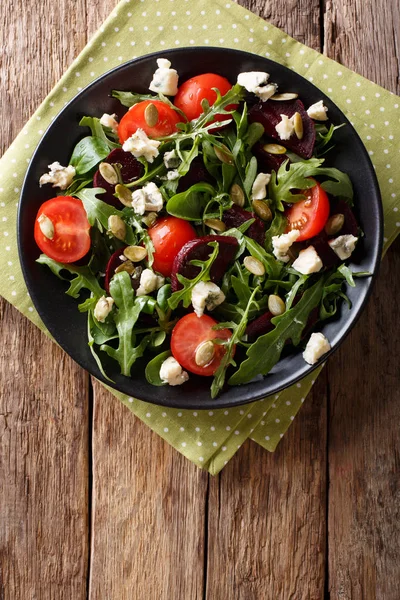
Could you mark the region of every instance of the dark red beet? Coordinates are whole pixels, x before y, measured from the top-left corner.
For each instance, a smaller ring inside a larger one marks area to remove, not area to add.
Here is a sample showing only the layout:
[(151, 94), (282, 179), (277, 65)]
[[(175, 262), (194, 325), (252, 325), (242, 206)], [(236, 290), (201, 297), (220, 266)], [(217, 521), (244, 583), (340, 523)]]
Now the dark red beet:
[[(129, 152), (126, 152), (119, 148), (116, 148), (110, 153), (104, 161), (111, 164), (117, 164), (120, 170), (121, 176), (124, 183), (129, 183), (139, 178), (143, 175), (144, 169), (143, 165)], [(118, 208), (122, 206), (118, 199), (114, 196), (115, 190), (115, 186), (107, 182), (97, 170), (94, 176), (93, 187), (100, 187), (106, 190), (106, 193), (99, 196), (101, 200)]]
[[(312, 157), (316, 136), (314, 123), (307, 113), (302, 102), (297, 99), (290, 101), (273, 101), (261, 102), (251, 108), (249, 112), (249, 122), (259, 122), (264, 126), (265, 134), (274, 139), (300, 156), (307, 159)], [(303, 136), (300, 141), (295, 134), (288, 140), (282, 142), (275, 128), (281, 120), (282, 113), (290, 118), (297, 112), (301, 115), (303, 123)]]
[(306, 241), (308, 246), (312, 245), (315, 249), (317, 253), (320, 257), (324, 266), (329, 269), (339, 264), (340, 260), (336, 253), (332, 250), (328, 243), (329, 237), (323, 229), (318, 235)]
[(262, 146), (266, 145), (259, 142), (253, 147), (253, 152), (256, 157), (258, 161), (259, 169), (269, 174), (273, 169), (276, 173), (279, 169), (279, 168), (285, 161), (290, 160), (286, 154), (272, 154), (264, 150)]
[(194, 260), (206, 261), (214, 249), (207, 244), (210, 242), (218, 242), (219, 246), (219, 253), (211, 268), (210, 275), (210, 279), (215, 283), (219, 283), (227, 269), (234, 259), (237, 249), (238, 241), (235, 237), (229, 236), (209, 235), (201, 238), (197, 238), (189, 241), (183, 246), (177, 255), (174, 260), (171, 277), (171, 283), (172, 291), (180, 290), (181, 286), (177, 278), (178, 273), (189, 279), (193, 279), (198, 275), (200, 268), (189, 263)]
[(350, 206), (343, 200), (334, 200), (331, 204), (331, 215), (337, 214), (339, 213), (344, 215), (345, 219), (343, 227), (337, 235), (341, 235), (350, 234), (358, 237), (358, 231), (359, 227), (357, 221), (353, 212)]
[(178, 193), (183, 192), (187, 190), (194, 185), (198, 183), (203, 182), (210, 183), (212, 186), (215, 182), (214, 180), (205, 167), (205, 166), (201, 157), (197, 157), (191, 162), (190, 169), (187, 174), (182, 177), (179, 181), (179, 184), (177, 189)]
[[(115, 273), (115, 270), (124, 262), (120, 257), (123, 253), (125, 246), (112, 254), (107, 264), (106, 269), (104, 285), (106, 291), (109, 295), (110, 291), (109, 288), (110, 282)], [(138, 288), (140, 284), (140, 278), (131, 278), (131, 283), (134, 290)]]
[(263, 221), (253, 213), (234, 204), (232, 207), (223, 213), (222, 219), (228, 229), (237, 228), (250, 219), (255, 219), (254, 223), (248, 228), (245, 234), (256, 241), (262, 246), (264, 247), (265, 237), (265, 225)]
[(248, 324), (246, 329), (246, 333), (250, 342), (254, 341), (256, 338), (269, 332), (274, 328), (273, 324), (271, 323), (271, 319), (273, 316), (271, 312), (267, 312), (252, 321)]

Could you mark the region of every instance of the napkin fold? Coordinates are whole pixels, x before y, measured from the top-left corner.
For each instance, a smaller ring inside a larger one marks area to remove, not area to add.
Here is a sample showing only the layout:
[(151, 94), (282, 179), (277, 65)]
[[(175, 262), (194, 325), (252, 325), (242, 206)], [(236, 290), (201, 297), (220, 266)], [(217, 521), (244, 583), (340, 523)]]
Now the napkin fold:
[[(195, 3), (184, 0), (122, 0), (27, 123), (0, 161), (0, 266), (3, 275), (0, 281), (0, 294), (40, 328), (48, 334), (33, 306), (25, 286), (18, 258), (16, 239), (16, 218), (20, 191), (26, 170), (33, 152), (45, 130), (65, 104), (85, 86), (111, 68), (138, 56), (157, 51), (162, 56), (163, 50), (174, 47), (214, 45), (241, 49), (270, 58), (293, 69), (328, 94), (347, 116), (360, 135), (371, 157), (379, 182), (383, 201), (385, 226), (384, 251), (400, 232), (400, 176), (396, 165), (400, 150), (400, 98), (291, 38), (280, 30), (236, 4), (219, 0), (199, 0)], [(110, 388), (111, 392), (145, 423), (194, 463), (214, 474), (218, 473), (248, 437), (270, 451), (274, 450), (295, 417), (320, 371), (321, 367), (299, 383), (272, 397), (239, 408), (208, 411), (194, 411), (163, 408), (123, 395)]]

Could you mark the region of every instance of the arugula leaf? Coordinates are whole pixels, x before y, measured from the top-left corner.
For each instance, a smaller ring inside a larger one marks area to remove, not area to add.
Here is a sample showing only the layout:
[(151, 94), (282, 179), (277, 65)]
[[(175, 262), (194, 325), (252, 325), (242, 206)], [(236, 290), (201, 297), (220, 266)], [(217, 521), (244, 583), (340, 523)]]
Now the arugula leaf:
[(93, 315), (92, 311), (88, 311), (88, 320), (87, 329), (88, 341), (88, 345), (93, 356), (100, 371), (104, 378), (112, 383), (115, 383), (105, 372), (100, 358), (94, 348), (95, 340), (93, 333), (96, 329), (96, 324)]
[(264, 128), (262, 124), (257, 122), (253, 122), (248, 128), (247, 132), (245, 136), (243, 136), (244, 142), (250, 150), (256, 142), (260, 140), (264, 133)]
[(150, 361), (147, 365), (145, 371), (145, 376), (147, 381), (151, 384), (157, 386), (163, 386), (168, 384), (160, 379), (160, 371), (162, 364), (165, 360), (171, 356), (171, 351), (167, 350), (159, 354)]
[[(79, 123), (80, 126), (85, 126), (90, 128), (93, 137), (100, 138), (104, 143), (108, 145), (110, 151), (116, 148), (120, 148), (122, 144), (110, 140), (105, 133), (105, 129), (101, 123), (99, 118), (96, 117), (84, 116)], [(114, 135), (114, 132), (110, 132)]]
[(219, 246), (218, 242), (209, 242), (208, 245), (214, 249), (207, 261), (191, 261), (191, 263), (201, 268), (200, 273), (195, 278), (190, 280), (179, 274), (177, 276), (179, 282), (183, 285), (182, 289), (177, 291), (172, 294), (168, 301), (169, 307), (172, 309), (176, 309), (181, 301), (186, 309), (191, 303), (191, 294), (194, 287), (200, 281), (210, 281), (210, 270), (218, 254)]
[(106, 142), (104, 142), (101, 138), (93, 136), (87, 136), (78, 142), (74, 149), (70, 160), (70, 164), (75, 167), (77, 175), (85, 174), (107, 157), (109, 153), (109, 148)]
[(330, 178), (334, 181), (328, 180), (321, 183), (321, 187), (329, 194), (347, 199), (351, 204), (353, 199), (353, 189), (351, 181), (347, 174), (335, 168), (321, 168), (314, 174), (317, 176), (322, 175)]
[(245, 174), (245, 178), (243, 182), (243, 187), (246, 194), (249, 199), (251, 194), (252, 187), (257, 174), (257, 160), (255, 156), (253, 156), (248, 164), (246, 168)]
[(322, 159), (311, 158), (311, 159), (289, 164), (289, 161), (285, 161), (280, 167), (277, 173), (272, 170), (271, 179), (268, 187), (269, 197), (279, 212), (284, 210), (283, 202), (291, 203), (305, 199), (304, 194), (292, 193), (292, 190), (304, 190), (313, 187), (316, 183), (310, 177), (315, 174), (319, 166), (323, 163)]
[(202, 219), (203, 212), (211, 196), (211, 197), (216, 195), (215, 189), (209, 183), (197, 183), (189, 188), (189, 189), (173, 196), (167, 201), (166, 209), (169, 214), (187, 220), (197, 221)]
[[(50, 258), (42, 253), (36, 261), (37, 263), (47, 265), (50, 269), (58, 278), (69, 282), (71, 284), (65, 294), (77, 299), (82, 289), (87, 289), (98, 299), (106, 293), (101, 287), (96, 278), (88, 267), (86, 266), (79, 267), (71, 264), (66, 264), (60, 263)], [(67, 271), (74, 276), (73, 279), (69, 279), (61, 274), (62, 271)]]
[[(195, 121), (193, 127), (196, 132), (212, 121), (216, 116), (220, 117), (220, 115), (231, 115), (235, 110), (228, 110), (228, 106), (232, 104), (238, 104), (244, 99), (244, 89), (239, 84), (235, 84), (224, 96), (221, 96), (220, 91), (216, 88), (212, 88), (216, 93), (217, 97), (214, 103), (211, 105), (206, 106), (204, 112)], [(213, 123), (215, 128), (216, 123)]]
[(353, 278), (353, 274), (349, 267), (344, 264), (342, 264), (337, 269), (340, 274), (344, 277), (347, 282), (351, 287), (355, 287), (355, 283)]
[[(75, 194), (82, 202), (86, 211), (89, 223), (93, 226), (95, 225), (102, 231), (108, 231), (108, 220), (111, 215), (116, 215), (126, 222), (128, 222), (124, 211), (120, 211), (96, 197), (96, 195), (104, 193), (103, 188), (86, 188)], [(137, 240), (137, 239), (131, 227), (131, 223), (127, 223), (125, 242), (130, 245), (135, 245)]]
[(137, 347), (135, 345), (136, 337), (133, 333), (133, 329), (139, 317), (140, 313), (146, 305), (147, 301), (140, 297), (134, 297), (134, 291), (132, 288), (130, 276), (127, 272), (121, 272), (114, 275), (110, 283), (110, 293), (115, 302), (117, 310), (114, 316), (114, 320), (117, 328), (119, 339), (118, 348), (114, 348), (106, 344), (101, 344), (100, 349), (105, 352), (111, 357), (118, 361), (121, 369), (121, 374), (129, 377), (132, 366), (137, 359), (142, 356), (150, 340), (150, 336), (145, 336)]
[[(345, 122), (340, 125), (336, 126), (330, 123), (329, 131), (326, 125), (322, 124), (316, 124), (316, 143), (314, 151), (317, 157), (325, 154), (334, 147), (333, 145), (328, 148), (325, 148), (330, 142), (335, 131), (345, 126)], [(325, 150), (322, 152), (320, 151)]]
[(266, 232), (265, 239), (265, 246), (268, 250), (272, 251), (273, 246), (272, 245), (272, 237), (280, 235), (284, 232), (287, 226), (287, 221), (286, 217), (282, 212), (276, 211), (273, 219), (269, 228)]
[(116, 90), (112, 90), (110, 95), (118, 100), (124, 106), (130, 108), (136, 104), (142, 101), (147, 100), (159, 100), (156, 96), (149, 94), (136, 94), (131, 92)]
[(274, 256), (266, 252), (264, 248), (253, 239), (244, 235), (246, 247), (250, 254), (255, 258), (261, 261), (264, 266), (269, 277), (273, 279), (278, 279), (282, 270), (282, 264), (276, 260)]
[(294, 345), (298, 345), (300, 341), (303, 330), (307, 322), (310, 313), (320, 302), (322, 296), (325, 278), (321, 277), (313, 286), (306, 290), (298, 303), (292, 308), (281, 315), (273, 318), (271, 323), (275, 326), (272, 331), (259, 337), (247, 350), (247, 359), (243, 361), (239, 368), (231, 377), (229, 381), (230, 385), (236, 385), (249, 382), (257, 375), (266, 375), (279, 360), (286, 341), (290, 339)]
[(227, 368), (231, 365), (235, 365), (233, 358), (236, 344), (239, 342), (244, 335), (249, 318), (249, 311), (255, 296), (259, 289), (257, 286), (252, 293), (244, 310), (240, 321), (237, 325), (234, 323), (232, 324), (222, 323), (218, 326), (226, 326), (228, 325), (233, 327), (232, 336), (224, 346), (225, 348), (225, 353), (222, 358), (221, 362), (214, 376), (213, 382), (211, 386), (211, 394), (212, 398), (215, 398), (223, 387), (225, 380)]

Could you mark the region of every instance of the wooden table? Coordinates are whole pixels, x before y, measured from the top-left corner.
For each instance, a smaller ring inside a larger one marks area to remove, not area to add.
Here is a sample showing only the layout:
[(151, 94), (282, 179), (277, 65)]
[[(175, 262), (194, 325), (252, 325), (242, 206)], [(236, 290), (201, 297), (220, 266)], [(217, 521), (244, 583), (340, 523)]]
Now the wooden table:
[[(217, 478), (199, 470), (147, 428), (12, 307), (1, 301), (0, 360), (0, 600), (98, 599), (103, 600), (289, 600), (354, 599), (398, 600), (400, 596), (400, 495), (399, 476), (400, 420), (399, 335), (400, 259), (398, 242), (388, 253), (367, 310), (341, 349), (334, 355), (275, 455), (248, 441)], [(1, 146), (5, 149), (115, 4), (115, 0), (40, 0), (3, 0), (0, 7), (1, 37)], [(398, 94), (400, 15), (399, 0), (245, 0), (241, 3), (304, 42)]]

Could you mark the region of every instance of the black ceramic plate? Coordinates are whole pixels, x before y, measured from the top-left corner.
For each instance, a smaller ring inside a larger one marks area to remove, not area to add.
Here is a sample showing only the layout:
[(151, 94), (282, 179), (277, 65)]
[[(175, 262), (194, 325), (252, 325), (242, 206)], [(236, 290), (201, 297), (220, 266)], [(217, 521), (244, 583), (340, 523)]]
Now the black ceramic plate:
[[(48, 268), (34, 261), (40, 255), (33, 238), (34, 219), (41, 203), (54, 195), (50, 186), (38, 187), (39, 176), (47, 171), (47, 165), (56, 160), (63, 164), (68, 164), (72, 150), (79, 139), (88, 133), (77, 125), (83, 115), (100, 116), (105, 112), (121, 115), (126, 111), (118, 101), (109, 97), (112, 88), (147, 93), (158, 55), (152, 54), (122, 65), (107, 73), (79, 93), (58, 115), (44, 135), (31, 161), (22, 190), (18, 219), (18, 239), (20, 258), (26, 283), (35, 306), (48, 329), (57, 341), (72, 358), (99, 380), (103, 380), (87, 344), (86, 315), (78, 313), (76, 300), (65, 294), (66, 284), (55, 277)], [(249, 53), (221, 48), (184, 48), (162, 52), (162, 56), (168, 57), (179, 73), (181, 82), (194, 75), (206, 72), (220, 73), (234, 83), (239, 72), (256, 70), (270, 72), (271, 80), (278, 83), (280, 91), (296, 91), (306, 106), (322, 99), (328, 108), (331, 121), (335, 124), (346, 123), (335, 135), (336, 148), (326, 162), (350, 174), (355, 192), (356, 212), (365, 236), (358, 245), (351, 266), (352, 270), (373, 272), (373, 277), (357, 280), (357, 286), (347, 291), (353, 305), (351, 311), (344, 305), (338, 318), (323, 326), (323, 332), (330, 341), (334, 352), (356, 321), (365, 305), (380, 261), (383, 219), (378, 184), (368, 155), (359, 137), (342, 112), (318, 89), (296, 73), (270, 60)], [(211, 378), (203, 378), (191, 375), (189, 382), (182, 386), (155, 387), (148, 384), (144, 376), (145, 360), (135, 362), (132, 378), (123, 377), (118, 372), (118, 363), (108, 362), (108, 371), (115, 383), (113, 387), (131, 396), (157, 404), (174, 407), (204, 409), (234, 406), (260, 399), (293, 384), (313, 370), (303, 359), (299, 350), (283, 358), (266, 377), (249, 384), (226, 388), (215, 401), (210, 398)]]

